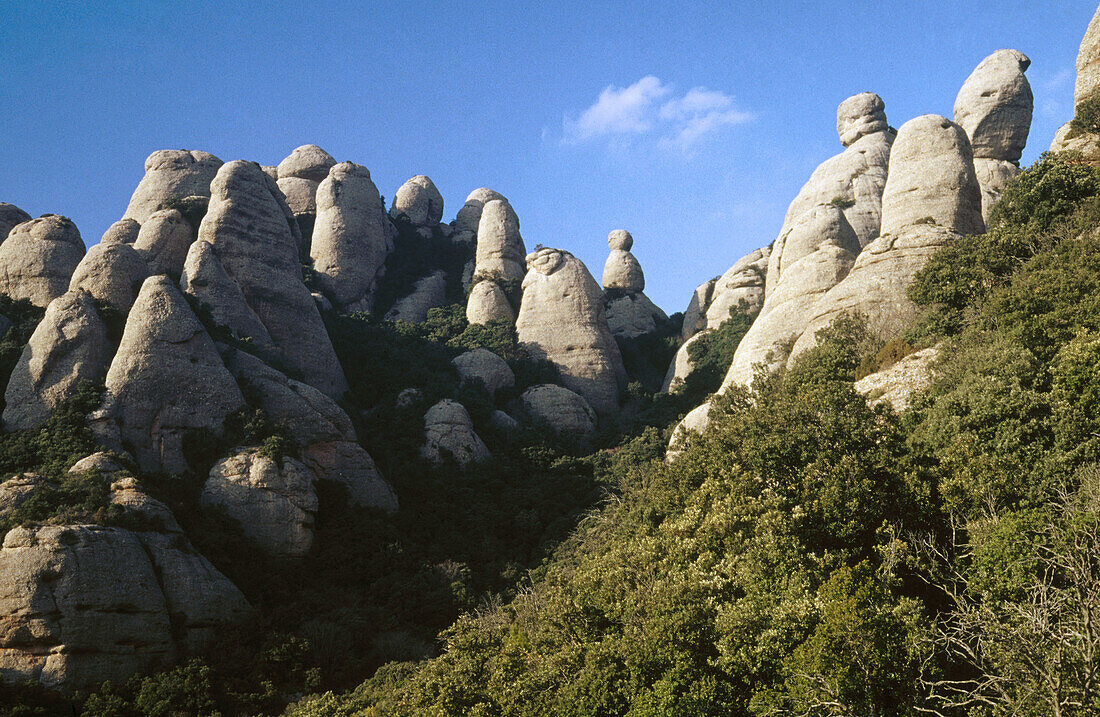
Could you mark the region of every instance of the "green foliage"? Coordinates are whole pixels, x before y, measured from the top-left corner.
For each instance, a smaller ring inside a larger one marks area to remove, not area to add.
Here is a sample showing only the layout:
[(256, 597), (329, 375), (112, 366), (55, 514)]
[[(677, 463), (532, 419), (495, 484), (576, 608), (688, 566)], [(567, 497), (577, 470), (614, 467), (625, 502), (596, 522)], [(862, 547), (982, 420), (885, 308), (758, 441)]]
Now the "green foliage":
[(74, 395), (60, 404), (51, 418), (40, 428), (0, 434), (0, 476), (18, 472), (33, 471), (48, 476), (59, 476), (77, 460), (97, 450), (97, 444), (87, 424), (86, 416), (100, 405), (102, 389), (88, 382), (82, 382), (75, 391)]
[[(44, 309), (35, 306), (25, 299), (16, 301), (0, 293), (0, 315), (11, 321), (12, 325), (0, 339), (0, 378), (5, 386), (28, 341), (44, 314)], [(0, 397), (0, 408), (4, 400)]]
[(1071, 122), (1071, 129), (1074, 135), (1083, 133), (1100, 134), (1100, 94), (1095, 94), (1076, 104), (1075, 115)]
[(873, 373), (889, 368), (907, 356), (915, 352), (917, 348), (911, 345), (903, 338), (896, 338), (889, 341), (879, 350), (873, 354), (869, 353), (864, 356), (854, 376), (857, 381), (862, 378)]
[(385, 270), (374, 294), (374, 314), (381, 317), (392, 307), (395, 301), (411, 291), (417, 280), (429, 275), (434, 271), (441, 270), (447, 273), (447, 300), (452, 301), (463, 301), (465, 296), (461, 286), (461, 278), (465, 262), (471, 258), (471, 248), (454, 243), (437, 231), (427, 238), (420, 236), (405, 218), (401, 217), (394, 223), (397, 233), (393, 251), (386, 257)]

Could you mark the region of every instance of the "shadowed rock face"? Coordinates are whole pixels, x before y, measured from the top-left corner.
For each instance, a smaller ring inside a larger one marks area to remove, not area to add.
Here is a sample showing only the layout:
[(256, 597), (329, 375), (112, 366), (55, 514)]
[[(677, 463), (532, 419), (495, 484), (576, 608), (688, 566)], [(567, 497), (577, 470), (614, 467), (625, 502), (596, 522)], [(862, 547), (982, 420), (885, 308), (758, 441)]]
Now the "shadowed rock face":
[(618, 394), (625, 381), (625, 372), (620, 354), (607, 322), (600, 288), (583, 264), (569, 253), (554, 249), (542, 249), (527, 256), (528, 272), (523, 282), (523, 299), (516, 323), (518, 339), (538, 358), (544, 358), (559, 368), (564, 386), (582, 396), (600, 416), (614, 415), (618, 409)]
[(45, 423), (60, 403), (73, 395), (79, 384), (85, 380), (97, 383), (104, 379), (110, 359), (110, 347), (106, 327), (97, 312), (92, 298), (87, 292), (78, 289), (69, 292), (51, 302), (31, 337), (12, 373), (5, 393), (4, 426), (8, 431), (35, 428)]
[[(280, 364), (307, 383), (332, 396), (340, 396), (348, 387), (313, 298), (303, 283), (299, 258), (297, 225), (274, 182), (254, 162), (234, 161), (224, 165), (211, 185), (211, 198), (208, 212), (200, 224), (198, 240), (189, 249), (182, 284), (229, 329), (241, 336), (254, 336), (265, 359)], [(234, 283), (240, 294), (231, 291)]]
[(72, 274), (85, 254), (84, 243), (78, 230), (71, 220), (61, 216), (49, 214), (15, 226), (0, 247), (0, 292), (14, 299), (26, 299), (37, 306), (44, 307), (67, 291)]
[(144, 224), (153, 213), (165, 209), (175, 208), (187, 213), (199, 216), (204, 212), (210, 198), (210, 185), (222, 164), (221, 160), (213, 155), (202, 151), (172, 150), (162, 150), (151, 153), (145, 163), (145, 175), (136, 188), (123, 217)]
[(394, 229), (387, 216), (378, 191), (365, 167), (348, 162), (333, 165), (328, 177), (319, 185), (317, 193), (317, 217), (310, 250), (318, 280), (324, 293), (340, 308), (347, 311), (369, 311), (373, 305), (373, 294), (387, 255), (393, 250)]
[(13, 228), (17, 225), (31, 220), (31, 216), (18, 207), (12, 204), (4, 202), (0, 202), (0, 243), (4, 240)]
[(582, 396), (563, 387), (551, 384), (540, 384), (527, 389), (520, 398), (520, 402), (527, 416), (535, 426), (541, 426), (563, 435), (583, 436), (591, 434), (596, 430), (597, 420), (596, 414)]
[(237, 383), (226, 369), (214, 344), (174, 284), (166, 276), (154, 276), (145, 281), (127, 320), (120, 345), (106, 376), (106, 392), (99, 418), (117, 424), (119, 442), (132, 452), (144, 471), (178, 473), (188, 468), (183, 452), (183, 437), (189, 431), (200, 429), (220, 434), (226, 416), (245, 405)]

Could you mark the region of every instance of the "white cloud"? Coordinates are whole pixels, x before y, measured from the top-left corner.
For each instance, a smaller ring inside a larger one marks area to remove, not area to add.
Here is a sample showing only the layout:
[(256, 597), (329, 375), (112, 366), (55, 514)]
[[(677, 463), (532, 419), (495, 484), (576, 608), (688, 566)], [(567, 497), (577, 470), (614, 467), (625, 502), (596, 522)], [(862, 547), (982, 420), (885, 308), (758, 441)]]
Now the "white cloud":
[(598, 138), (620, 139), (630, 136), (650, 134), (657, 136), (660, 145), (688, 151), (700, 139), (724, 127), (745, 122), (752, 118), (751, 113), (734, 109), (733, 98), (720, 91), (697, 86), (681, 96), (671, 96), (674, 90), (651, 74), (626, 88), (610, 86), (601, 92), (596, 102), (574, 120), (567, 116), (563, 121), (562, 143), (575, 144)]

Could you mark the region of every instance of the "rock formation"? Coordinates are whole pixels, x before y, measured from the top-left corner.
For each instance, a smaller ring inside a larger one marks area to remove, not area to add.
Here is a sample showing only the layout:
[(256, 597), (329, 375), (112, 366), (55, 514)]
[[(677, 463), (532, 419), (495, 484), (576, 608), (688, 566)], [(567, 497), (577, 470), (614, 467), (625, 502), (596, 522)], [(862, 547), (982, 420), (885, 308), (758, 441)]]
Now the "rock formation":
[(527, 256), (528, 272), (523, 282), (523, 299), (516, 321), (517, 336), (535, 358), (546, 359), (559, 369), (563, 385), (584, 397), (591, 407), (602, 417), (617, 414), (619, 390), (625, 386), (625, 372), (620, 354), (607, 322), (600, 288), (582, 262), (567, 252), (546, 248)]
[(106, 376), (106, 391), (103, 407), (96, 415), (100, 436), (112, 435), (116, 425), (119, 444), (133, 454), (144, 471), (177, 473), (188, 468), (183, 452), (184, 437), (190, 432), (201, 430), (221, 434), (225, 417), (245, 404), (237, 384), (225, 367), (212, 341), (174, 284), (166, 276), (154, 276), (145, 281), (128, 317), (119, 347)]
[(685, 444), (692, 434), (702, 434), (710, 424), (710, 417), (711, 403), (708, 401), (695, 408), (687, 414), (674, 429), (665, 458), (666, 462), (672, 462), (682, 453)]
[(180, 212), (174, 209), (155, 211), (141, 227), (132, 246), (144, 260), (153, 274), (167, 274), (173, 277), (180, 277), (188, 250), (194, 238), (192, 228)]
[(337, 308), (346, 311), (370, 311), (373, 307), (373, 293), (387, 256), (393, 249), (395, 231), (387, 215), (378, 191), (365, 167), (347, 161), (333, 166), (317, 192), (317, 216), (310, 251), (319, 284)]
[(105, 231), (100, 240), (100, 244), (104, 245), (117, 244), (126, 244), (131, 245), (135, 243), (140, 232), (141, 226), (135, 219), (125, 218), (115, 222)]
[(4, 202), (0, 202), (0, 243), (4, 240), (16, 225), (32, 220), (31, 216), (18, 207), (12, 204)]
[[(681, 340), (686, 341), (696, 334), (707, 329), (707, 310), (711, 301), (718, 279), (717, 277), (701, 284), (696, 288), (688, 305), (684, 312)], [(761, 291), (763, 291), (763, 281), (761, 281)]]
[(481, 382), (492, 398), (499, 391), (512, 387), (515, 383), (515, 375), (506, 361), (495, 353), (483, 348), (478, 348), (466, 352), (454, 358), (451, 363), (455, 368), (463, 384), (476, 380)]
[(1033, 95), (1025, 73), (1031, 62), (1026, 56), (1015, 50), (998, 50), (980, 63), (963, 84), (954, 104), (954, 121), (967, 132), (972, 147), (976, 176), (981, 187), (983, 219), (988, 219), (1005, 186), (1019, 171), (1018, 163), (1028, 137), (1033, 109)]
[(181, 283), (214, 317), (215, 321), (240, 337), (252, 337), (262, 358), (285, 367), (311, 385), (332, 396), (340, 396), (348, 387), (313, 297), (303, 283), (298, 251), (297, 226), (273, 181), (252, 162), (236, 161), (224, 164), (211, 185), (211, 198), (208, 212), (200, 224), (198, 238), (189, 250)]
[(695, 368), (690, 355), (691, 347), (710, 332), (703, 331), (695, 334), (681, 345), (669, 366), (662, 384), (661, 393), (678, 393)]
[(497, 282), (489, 280), (482, 280), (475, 284), (471, 290), (467, 302), (466, 317), (469, 324), (486, 324), (494, 320), (503, 319), (510, 323), (515, 323), (515, 312), (504, 291)]
[(384, 317), (388, 321), (404, 321), (413, 323), (424, 321), (430, 309), (443, 306), (447, 303), (446, 291), (447, 287), (446, 274), (440, 270), (421, 278), (414, 283), (412, 292), (398, 299)]
[(47, 213), (39, 218), (16, 225), (0, 246), (0, 292), (14, 299), (26, 299), (37, 306), (44, 307), (67, 291), (72, 273), (85, 255), (85, 247), (78, 229), (69, 218)]
[(909, 121), (900, 129), (891, 155), (889, 177), (882, 203), (882, 235), (861, 252), (848, 275), (821, 299), (792, 352), (792, 359), (815, 344), (817, 332), (845, 313), (865, 318), (872, 334), (883, 339), (893, 338), (915, 317), (917, 310), (905, 293), (914, 276), (937, 250), (960, 234), (984, 232), (980, 188), (974, 173), (970, 144), (965, 131), (953, 122), (937, 115), (925, 115)]
[(930, 347), (906, 356), (893, 365), (871, 374), (857, 381), (854, 386), (855, 390), (866, 397), (869, 404), (873, 406), (883, 403), (889, 403), (895, 411), (900, 412), (907, 408), (913, 395), (930, 387), (934, 378), (933, 366), (938, 357), (938, 347)]
[(172, 150), (162, 150), (151, 153), (145, 162), (145, 174), (135, 190), (123, 217), (144, 224), (152, 214), (160, 210), (174, 208), (189, 216), (200, 217), (205, 210), (210, 197), (210, 185), (222, 164), (221, 160), (213, 155), (202, 151)]
[[(1086, 102), (1097, 99), (1100, 88), (1100, 8), (1098, 8), (1091, 21), (1082, 40), (1076, 60), (1076, 76), (1074, 92), (1074, 102), (1075, 110)], [(1057, 132), (1050, 148), (1050, 152), (1079, 151), (1094, 164), (1100, 161), (1100, 135), (1074, 126), (1070, 123), (1065, 123)]]
[(60, 403), (73, 395), (81, 381), (101, 382), (106, 374), (111, 351), (106, 328), (96, 309), (91, 296), (85, 291), (76, 288), (50, 303), (13, 370), (6, 389), (3, 416), (4, 428), (9, 431), (34, 428), (45, 423)]
[(308, 553), (313, 541), (313, 525), (318, 506), (312, 475), (304, 465), (290, 457), (275, 458), (264, 455), (256, 449), (236, 448), (230, 456), (217, 462), (212, 468), (202, 491), (201, 502), (204, 508), (217, 507), (239, 523), (244, 535), (266, 552), (277, 556), (300, 557)]
[(488, 448), (474, 430), (469, 414), (461, 404), (445, 398), (430, 408), (425, 415), (425, 441), (420, 450), (420, 454), (431, 461), (439, 463), (452, 456), (461, 466), (485, 462), (491, 458)]
[(520, 397), (520, 403), (529, 420), (537, 427), (545, 427), (561, 435), (586, 436), (595, 432), (596, 428), (597, 416), (584, 398), (576, 393), (560, 386), (549, 384), (540, 384), (527, 389)]
[(765, 281), (771, 250), (770, 246), (753, 251), (740, 259), (720, 277), (715, 281), (709, 301), (705, 306), (705, 329), (714, 330), (731, 317), (729, 312), (744, 303), (747, 316), (751, 318), (759, 314), (764, 302), (765, 292)]
[(612, 335), (631, 338), (656, 331), (658, 324), (667, 320), (667, 315), (643, 294), (645, 284), (644, 275), (639, 263), (630, 251), (633, 244), (633, 237), (626, 230), (615, 230), (608, 235), (610, 252), (604, 267), (602, 282), (605, 290), (606, 315)]
[(498, 200), (507, 201), (504, 196), (488, 188), (478, 188), (469, 194), (462, 208), (460, 208), (453, 223), (453, 229), (452, 240), (457, 243), (472, 243), (476, 238), (484, 204), (489, 201)]
[(319, 184), (327, 178), (330, 170), (336, 163), (333, 157), (316, 145), (304, 145), (297, 148), (275, 168), (275, 175), (279, 189), (283, 192), (286, 202), (297, 222), (301, 233), (303, 254), (308, 253), (317, 212), (316, 195)]
[(336, 165), (335, 159), (328, 153), (316, 145), (308, 144), (297, 147), (278, 164), (277, 173), (279, 178), (295, 177), (320, 183), (327, 178), (332, 167)]
[(444, 210), (443, 197), (430, 178), (423, 175), (417, 175), (406, 181), (396, 192), (389, 213), (390, 217), (395, 221), (405, 221), (415, 228), (431, 230), (441, 222)]
[[(503, 199), (490, 199), (483, 204), (478, 225), (474, 275), (472, 279), (474, 286), (467, 304), (467, 318), (470, 323), (484, 323), (496, 319), (511, 319), (515, 311), (518, 297), (514, 295), (514, 286), (523, 279), (525, 247), (519, 229), (519, 220), (509, 203)], [(495, 289), (491, 286), (478, 288), (479, 284), (487, 282), (496, 285)]]
[(129, 244), (99, 244), (91, 248), (74, 270), (69, 285), (69, 291), (84, 290), (93, 298), (125, 314), (129, 311), (142, 283), (150, 274), (149, 267), (139, 254)]

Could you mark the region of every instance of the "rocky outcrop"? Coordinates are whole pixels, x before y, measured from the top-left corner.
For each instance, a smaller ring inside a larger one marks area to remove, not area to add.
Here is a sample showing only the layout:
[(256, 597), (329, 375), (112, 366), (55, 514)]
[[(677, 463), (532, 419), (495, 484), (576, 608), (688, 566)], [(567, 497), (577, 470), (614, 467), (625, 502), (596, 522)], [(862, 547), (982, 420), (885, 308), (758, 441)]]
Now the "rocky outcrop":
[(69, 291), (84, 290), (93, 298), (125, 314), (129, 311), (142, 283), (150, 274), (149, 267), (135, 249), (126, 244), (99, 244), (91, 248), (74, 270), (69, 285)]
[(625, 338), (632, 338), (656, 332), (659, 325), (668, 320), (667, 315), (644, 294), (639, 292), (635, 294), (612, 296), (605, 297), (605, 311), (609, 328), (613, 336)]
[(848, 98), (839, 105), (837, 113), (837, 130), (841, 143), (845, 147), (850, 147), (862, 137), (888, 131), (889, 127), (886, 116), (884, 103), (878, 95), (870, 92), (863, 92)]
[(178, 473), (188, 468), (183, 452), (184, 437), (192, 431), (208, 431), (216, 435), (222, 432), (225, 416), (246, 405), (237, 384), (223, 364), (214, 344), (174, 284), (166, 276), (154, 276), (145, 281), (127, 320), (120, 345), (106, 375), (106, 391), (103, 408), (95, 415), (101, 436), (111, 435), (117, 427), (118, 442), (134, 455), (144, 471)]
[(98, 451), (79, 460), (70, 467), (67, 472), (73, 474), (94, 471), (105, 477), (125, 471), (124, 467), (118, 455), (108, 451)]
[(764, 302), (765, 292), (765, 282), (771, 250), (770, 246), (753, 251), (740, 259), (720, 277), (715, 281), (710, 299), (705, 309), (705, 328), (711, 330), (716, 329), (730, 317), (730, 312), (744, 303), (746, 316), (752, 318), (759, 314)]
[(645, 280), (640, 264), (630, 251), (633, 245), (633, 239), (629, 232), (622, 230), (614, 230), (608, 234), (609, 255), (604, 265), (602, 281), (605, 290), (613, 289), (628, 293), (638, 293), (644, 290)]
[(540, 384), (529, 388), (520, 396), (520, 403), (523, 411), (534, 426), (547, 428), (558, 434), (569, 436), (588, 436), (596, 431), (597, 415), (582, 396), (563, 387), (551, 384)]
[(451, 457), (462, 466), (488, 461), (491, 457), (487, 447), (474, 430), (469, 414), (461, 404), (452, 400), (444, 399), (430, 408), (425, 415), (425, 441), (420, 450), (420, 455), (438, 464)]
[(176, 209), (167, 209), (153, 213), (141, 227), (133, 244), (134, 249), (144, 259), (152, 274), (167, 274), (173, 277), (180, 277), (188, 250), (194, 237), (192, 227)]
[[(200, 225), (197, 241), (190, 247), (181, 283), (221, 323), (238, 336), (253, 338), (263, 359), (282, 365), (311, 385), (332, 396), (340, 396), (348, 387), (313, 297), (303, 283), (298, 250), (298, 228), (275, 183), (252, 162), (236, 161), (224, 165), (211, 185), (209, 210)], [(239, 294), (231, 289), (226, 278), (238, 287)], [(247, 312), (239, 300), (243, 297)]]
[(357, 442), (353, 424), (344, 411), (330, 398), (313, 387), (290, 378), (244, 351), (227, 351), (226, 365), (238, 381), (244, 386), (249, 402), (264, 413), (300, 446), (298, 457), (311, 471), (315, 479), (332, 481), (343, 485), (352, 504), (363, 507), (376, 507), (392, 513), (398, 508), (396, 495), (377, 470), (371, 457)]
[(976, 174), (982, 193), (983, 220), (987, 220), (1008, 181), (1019, 171), (1018, 164), (1028, 136), (1033, 110), (1033, 95), (1025, 73), (1031, 62), (1026, 56), (1015, 50), (999, 50), (983, 60), (962, 85), (954, 105), (954, 121), (967, 132), (972, 147)]
[(700, 285), (696, 288), (684, 314), (682, 329), (682, 340), (686, 341), (696, 334), (707, 328), (707, 310), (712, 299), (714, 290), (718, 279), (714, 278)]
[(60, 403), (73, 395), (82, 381), (101, 382), (106, 374), (111, 351), (106, 328), (96, 309), (91, 296), (83, 290), (77, 289), (67, 293), (50, 303), (42, 319), (31, 336), (11, 374), (5, 393), (4, 428), (9, 431), (34, 428), (45, 423)]
[(478, 188), (469, 194), (463, 206), (457, 213), (453, 225), (452, 241), (456, 243), (472, 243), (476, 238), (484, 204), (489, 201), (498, 200), (507, 201), (504, 196), (488, 188)]
[(694, 363), (691, 359), (691, 347), (710, 333), (705, 331), (694, 335), (681, 345), (669, 366), (662, 384), (661, 393), (678, 393), (683, 387), (684, 383), (695, 369)]
[(100, 244), (104, 245), (117, 244), (124, 244), (133, 245), (136, 241), (141, 229), (141, 225), (133, 219), (125, 218), (114, 223), (105, 231), (100, 240)]
[[(470, 323), (485, 323), (491, 319), (509, 319), (509, 313), (515, 315), (517, 298), (512, 290), (515, 283), (522, 280), (525, 272), (524, 265), (525, 248), (519, 229), (519, 220), (509, 203), (503, 199), (491, 199), (482, 204), (476, 236), (475, 266), (472, 278), (474, 286), (467, 304), (467, 318)], [(483, 282), (491, 285), (479, 287)]]
[(27, 213), (15, 205), (5, 202), (0, 202), (0, 243), (4, 240), (15, 226), (24, 222), (30, 221), (33, 218)]
[(276, 170), (279, 178), (288, 178), (292, 177), (304, 179), (319, 183), (327, 178), (332, 167), (336, 165), (335, 159), (323, 149), (314, 144), (307, 144), (298, 147), (279, 163)]
[(582, 262), (567, 252), (546, 248), (527, 256), (528, 272), (523, 282), (523, 299), (516, 321), (517, 336), (534, 358), (545, 359), (558, 368), (563, 386), (581, 395), (600, 416), (611, 416), (617, 413), (619, 391), (625, 387), (626, 376), (619, 350), (608, 326), (600, 288)]
[(152, 153), (145, 161), (145, 174), (133, 194), (124, 216), (143, 225), (155, 212), (165, 209), (177, 209), (189, 216), (201, 216), (207, 206), (210, 196), (210, 184), (222, 165), (222, 161), (213, 155), (202, 151), (172, 150), (161, 150)]
[(792, 360), (816, 343), (816, 332), (844, 314), (863, 317), (873, 335), (886, 340), (893, 338), (916, 316), (917, 309), (907, 297), (906, 291), (914, 276), (937, 250), (958, 235), (985, 231), (981, 211), (981, 193), (974, 172), (969, 140), (961, 127), (940, 116), (924, 115), (908, 122), (900, 129), (891, 155), (889, 180), (883, 196), (882, 235), (860, 253), (848, 275), (822, 298), (792, 352)]
[(460, 382), (464, 384), (474, 381), (480, 381), (491, 396), (504, 389), (511, 388), (515, 383), (515, 375), (506, 361), (495, 353), (483, 348), (478, 348), (466, 352), (454, 358), (451, 363), (455, 368), (459, 376)]
[(444, 210), (443, 197), (430, 178), (423, 175), (417, 175), (406, 181), (396, 192), (389, 213), (390, 217), (395, 221), (405, 221), (415, 228), (433, 228), (441, 222)]
[(336, 163), (333, 157), (316, 145), (304, 145), (297, 148), (274, 169), (274, 176), (288, 206), (296, 220), (302, 236), (302, 243), (301, 247), (303, 255), (308, 254), (317, 213), (316, 196), (320, 183), (327, 178), (330, 170)]
[(328, 176), (320, 185), (317, 192), (317, 216), (310, 251), (318, 281), (323, 291), (339, 309), (346, 311), (370, 311), (373, 307), (373, 293), (387, 256), (393, 249), (395, 230), (387, 215), (378, 191), (365, 167), (347, 161), (333, 166)]
[(37, 306), (44, 307), (67, 291), (72, 273), (85, 255), (85, 246), (77, 228), (69, 218), (47, 213), (39, 218), (17, 225), (0, 246), (0, 292), (15, 300), (26, 299)]
[(388, 321), (403, 321), (414, 323), (424, 321), (430, 309), (446, 305), (447, 278), (445, 273), (441, 271), (436, 271), (431, 274), (417, 280), (414, 284), (411, 292), (397, 300), (383, 318)]
[(486, 324), (491, 321), (503, 319), (513, 324), (515, 320), (515, 312), (504, 291), (497, 282), (489, 280), (482, 280), (473, 285), (467, 301), (466, 315), (467, 321), (471, 324)]
[[(1100, 93), (1100, 8), (1098, 8), (1091, 21), (1081, 42), (1076, 60), (1076, 75), (1074, 97), (1075, 109), (1087, 101), (1095, 99)], [(1100, 135), (1074, 127), (1069, 123), (1065, 123), (1058, 131), (1050, 148), (1050, 152), (1079, 151), (1094, 165), (1100, 161)]]
[(284, 557), (300, 557), (308, 553), (313, 543), (313, 524), (319, 503), (313, 485), (313, 476), (304, 465), (290, 457), (277, 458), (264, 455), (258, 449), (236, 448), (233, 453), (213, 466), (201, 493), (201, 502), (204, 509), (217, 508), (238, 522), (245, 536), (267, 553)]
[(37, 473), (22, 473), (0, 483), (0, 518), (5, 518), (17, 510), (41, 488), (52, 485), (50, 481)]
[(605, 310), (610, 330), (615, 337), (632, 338), (656, 331), (658, 324), (667, 320), (667, 315), (643, 294), (645, 280), (640, 264), (630, 251), (633, 244), (633, 237), (626, 230), (615, 230), (608, 234), (609, 256), (605, 263), (603, 274), (603, 283), (605, 291)]
[(854, 386), (856, 391), (865, 396), (871, 407), (886, 402), (897, 412), (902, 412), (907, 408), (913, 395), (929, 388), (935, 377), (933, 366), (938, 357), (938, 347), (930, 347), (906, 356), (893, 365), (871, 374), (857, 381)]

